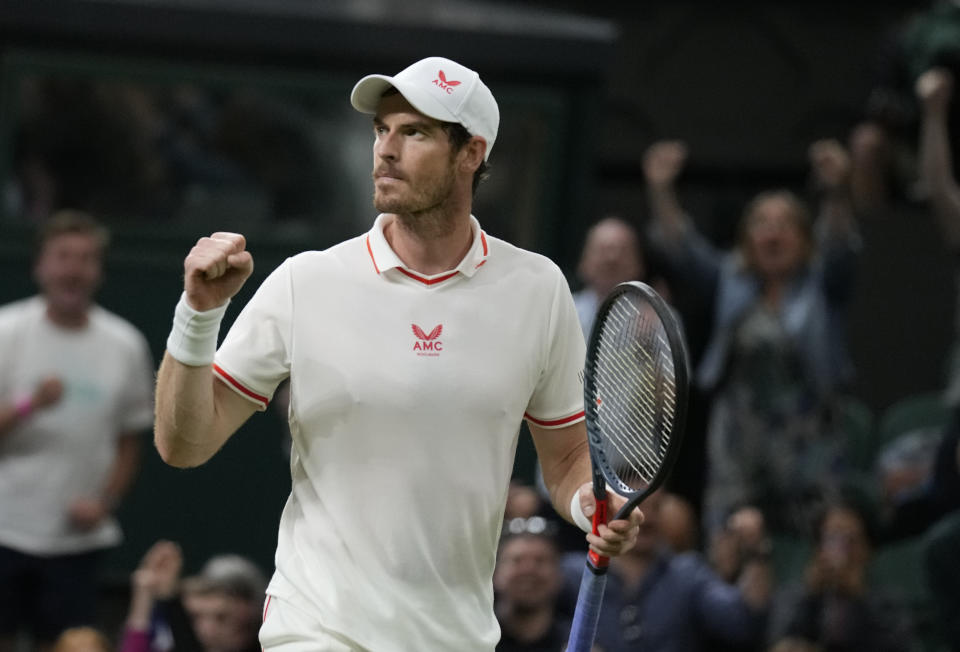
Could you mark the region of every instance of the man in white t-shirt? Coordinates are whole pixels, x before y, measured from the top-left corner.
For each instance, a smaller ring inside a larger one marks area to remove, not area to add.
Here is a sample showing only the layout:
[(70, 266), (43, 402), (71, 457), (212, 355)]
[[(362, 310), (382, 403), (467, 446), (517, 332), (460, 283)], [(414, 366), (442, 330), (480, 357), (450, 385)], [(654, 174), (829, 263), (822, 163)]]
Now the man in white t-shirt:
[(64, 210), (50, 218), (42, 229), (34, 275), (42, 294), (0, 306), (0, 651), (12, 650), (16, 633), (25, 629), (38, 645), (49, 644), (67, 627), (95, 624), (98, 586), (98, 560), (104, 549), (120, 543), (121, 531), (111, 514), (128, 488), (139, 464), (140, 438), (152, 423), (153, 361), (145, 338), (132, 324), (92, 303), (102, 277), (102, 259), (108, 232), (88, 215)]
[[(251, 274), (253, 261), (242, 235), (222, 232), (200, 240), (185, 259), (185, 284), (157, 381), (156, 443), (163, 459), (176, 466), (202, 465), (257, 410), (264, 409), (279, 384), (289, 377), (292, 491), (281, 518), (275, 573), (270, 583), (260, 639), (265, 649), (285, 652), (343, 650), (493, 650), (500, 634), (493, 612), (492, 573), (519, 428), (527, 420), (556, 510), (583, 525), (593, 509), (583, 407), (584, 342), (567, 282), (553, 262), (485, 234), (471, 212), (472, 198), (496, 136), (500, 116), (494, 97), (475, 72), (449, 59), (427, 58), (390, 77), (375, 74), (358, 81), (350, 98), (355, 109), (374, 116), (374, 207), (380, 212), (370, 232), (321, 252), (306, 252), (288, 259), (265, 280), (214, 354), (220, 320), (228, 302)], [(641, 515), (637, 512), (586, 537), (593, 549), (614, 556), (633, 545)]]

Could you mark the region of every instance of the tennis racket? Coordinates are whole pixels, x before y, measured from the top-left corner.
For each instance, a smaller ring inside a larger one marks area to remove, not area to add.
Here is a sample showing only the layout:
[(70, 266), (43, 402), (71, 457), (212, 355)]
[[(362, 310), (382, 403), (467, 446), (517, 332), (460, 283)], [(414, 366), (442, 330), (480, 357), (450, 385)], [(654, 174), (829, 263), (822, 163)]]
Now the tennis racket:
[[(688, 389), (688, 356), (679, 324), (670, 307), (650, 286), (638, 281), (617, 285), (600, 307), (588, 343), (584, 375), (585, 414), (596, 504), (592, 525), (594, 534), (598, 534), (599, 525), (608, 522), (607, 486), (628, 500), (613, 518), (623, 519), (666, 480), (678, 454), (682, 438)], [(568, 652), (590, 652), (595, 637), (609, 559), (590, 550), (583, 574), (568, 644)]]

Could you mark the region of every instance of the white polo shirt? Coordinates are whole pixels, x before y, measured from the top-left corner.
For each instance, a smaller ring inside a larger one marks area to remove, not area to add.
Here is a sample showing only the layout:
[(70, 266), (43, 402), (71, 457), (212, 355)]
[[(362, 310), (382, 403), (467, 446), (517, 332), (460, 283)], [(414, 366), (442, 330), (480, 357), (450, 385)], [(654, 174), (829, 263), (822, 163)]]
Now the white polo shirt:
[(78, 498), (95, 498), (100, 496), (116, 457), (117, 440), (121, 435), (140, 434), (153, 424), (154, 363), (146, 339), (132, 324), (99, 306), (91, 307), (87, 326), (77, 330), (59, 328), (46, 317), (46, 301), (39, 295), (0, 307), (0, 396), (12, 398), (32, 392), (41, 379), (53, 376), (60, 378), (65, 391), (57, 404), (36, 411), (0, 439), (0, 545), (36, 555), (74, 554), (114, 546), (123, 539), (118, 522), (110, 516), (92, 530), (79, 530), (67, 518), (71, 503)]
[(275, 572), (268, 592), (306, 606), (326, 626), (377, 652), (393, 650), (493, 651), (500, 632), (493, 611), (492, 571), (519, 429), (523, 417), (549, 429), (569, 425), (583, 419), (584, 340), (567, 282), (558, 267), (548, 259), (484, 234), (473, 217), (474, 245), (455, 270), (427, 278), (405, 268), (382, 234), (387, 217), (381, 215), (370, 232), (322, 252), (307, 252), (288, 259), (268, 277), (238, 317), (216, 355), (215, 372), (228, 385), (263, 408), (282, 379), (291, 378), (290, 405), (292, 491), (281, 517)]

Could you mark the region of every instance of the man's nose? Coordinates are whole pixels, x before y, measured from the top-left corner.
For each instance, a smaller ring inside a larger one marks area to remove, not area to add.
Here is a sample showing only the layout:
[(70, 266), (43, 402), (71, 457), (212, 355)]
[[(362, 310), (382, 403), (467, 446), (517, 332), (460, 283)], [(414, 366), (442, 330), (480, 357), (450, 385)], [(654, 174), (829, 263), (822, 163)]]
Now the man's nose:
[(394, 134), (387, 133), (379, 136), (376, 141), (374, 149), (375, 156), (385, 159), (394, 160), (398, 158), (399, 150), (397, 140)]

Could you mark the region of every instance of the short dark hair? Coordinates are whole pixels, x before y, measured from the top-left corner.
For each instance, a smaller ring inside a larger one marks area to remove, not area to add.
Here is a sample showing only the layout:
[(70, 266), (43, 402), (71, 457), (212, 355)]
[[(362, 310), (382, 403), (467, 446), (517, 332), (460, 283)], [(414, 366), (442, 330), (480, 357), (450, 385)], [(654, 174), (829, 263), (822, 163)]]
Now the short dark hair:
[(81, 211), (70, 209), (64, 209), (55, 213), (43, 223), (37, 234), (36, 250), (39, 253), (43, 246), (51, 240), (61, 235), (74, 234), (92, 236), (97, 242), (102, 253), (109, 246), (110, 236), (109, 230), (102, 224), (90, 215)]
[[(461, 124), (457, 123), (443, 122), (442, 127), (447, 134), (454, 152), (459, 152), (469, 141), (472, 137), (468, 130)], [(487, 161), (483, 160), (475, 172), (472, 184), (472, 192), (475, 194), (480, 183), (489, 176), (489, 171), (490, 167)]]

